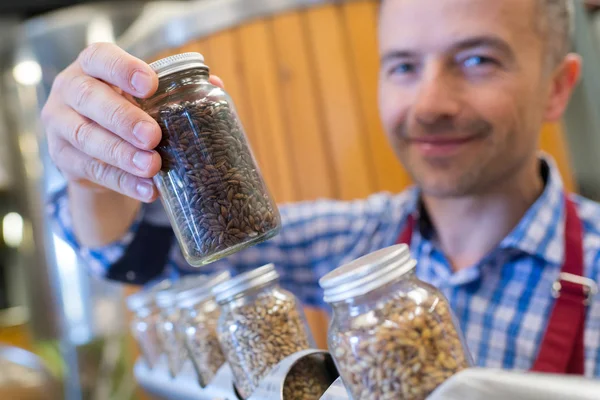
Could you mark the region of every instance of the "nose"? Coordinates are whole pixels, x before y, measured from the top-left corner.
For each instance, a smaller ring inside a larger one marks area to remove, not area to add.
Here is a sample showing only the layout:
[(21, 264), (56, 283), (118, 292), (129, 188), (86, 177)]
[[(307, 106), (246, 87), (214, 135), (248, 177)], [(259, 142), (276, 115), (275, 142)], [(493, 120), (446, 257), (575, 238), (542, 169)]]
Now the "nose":
[(424, 124), (431, 124), (441, 120), (453, 119), (460, 111), (460, 89), (454, 78), (450, 72), (445, 70), (443, 66), (433, 62), (424, 69), (417, 90), (417, 94), (413, 109), (414, 116), (416, 120)]

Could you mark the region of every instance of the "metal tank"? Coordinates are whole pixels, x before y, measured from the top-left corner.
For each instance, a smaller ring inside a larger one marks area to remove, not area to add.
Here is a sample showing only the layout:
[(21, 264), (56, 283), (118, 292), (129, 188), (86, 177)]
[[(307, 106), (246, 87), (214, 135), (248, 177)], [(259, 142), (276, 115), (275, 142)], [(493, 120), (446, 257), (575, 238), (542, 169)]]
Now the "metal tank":
[(74, 251), (61, 239), (53, 234), (47, 214), (47, 202), (50, 194), (64, 185), (65, 181), (49, 160), (45, 138), (40, 121), (40, 111), (48, 96), (53, 80), (59, 72), (70, 64), (89, 43), (102, 41), (111, 42), (129, 27), (144, 10), (145, 2), (119, 1), (72, 7), (49, 13), (10, 27), (9, 34), (2, 34), (4, 44), (0, 61), (1, 76), (0, 89), (0, 124), (4, 121), (4, 129), (0, 128), (0, 159), (13, 183), (10, 192), (16, 206), (15, 212), (23, 218), (22, 241), (18, 249), (18, 256), (12, 267), (22, 273), (23, 291), (28, 294), (26, 301), (30, 326), (37, 352), (52, 366), (53, 372), (65, 381), (64, 399), (130, 399), (132, 391), (131, 366), (125, 364), (125, 321), (122, 288), (92, 277), (80, 263)]

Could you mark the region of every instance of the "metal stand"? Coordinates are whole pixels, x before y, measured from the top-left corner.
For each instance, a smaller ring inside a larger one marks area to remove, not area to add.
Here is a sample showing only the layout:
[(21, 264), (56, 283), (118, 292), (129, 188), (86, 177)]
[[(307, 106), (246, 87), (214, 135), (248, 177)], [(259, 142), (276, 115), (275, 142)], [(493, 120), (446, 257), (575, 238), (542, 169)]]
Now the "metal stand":
[[(163, 357), (154, 369), (150, 370), (142, 360), (137, 361), (134, 368), (134, 373), (141, 387), (151, 394), (166, 400), (239, 400), (234, 388), (232, 374), (229, 366), (225, 365), (220, 369), (211, 383), (206, 388), (201, 388), (198, 383), (191, 362), (186, 362), (180, 374), (174, 379), (170, 378), (167, 367), (166, 361)], [(282, 400), (285, 380), (295, 364), (307, 357), (313, 358), (316, 362), (314, 373), (320, 376), (325, 375), (332, 384), (339, 376), (329, 353), (321, 350), (307, 350), (290, 355), (273, 368), (260, 385), (249, 400)], [(343, 397), (323, 397), (332, 400), (349, 400), (342, 385)]]
[(158, 397), (168, 400), (239, 400), (234, 389), (231, 371), (228, 365), (224, 365), (217, 373), (211, 384), (205, 388), (201, 388), (198, 382), (191, 362), (186, 362), (181, 372), (176, 378), (172, 379), (169, 374), (166, 362), (163, 358), (151, 371), (142, 360), (138, 360), (134, 367), (134, 373), (140, 386), (149, 393)]
[[(531, 373), (520, 371), (509, 371), (493, 369), (471, 368), (460, 372), (445, 382), (427, 398), (431, 400), (454, 400), (475, 399), (498, 400), (564, 400), (600, 400), (600, 381), (578, 377), (562, 375)], [(239, 400), (234, 390), (231, 372), (228, 366), (223, 366), (211, 384), (203, 389), (198, 385), (192, 366), (188, 363), (180, 375), (175, 379), (170, 379), (164, 361), (151, 371), (139, 360), (135, 367), (135, 374), (140, 385), (150, 393), (166, 400)], [(328, 390), (322, 395), (321, 400), (350, 400), (345, 387), (340, 378), (336, 379), (337, 371), (331, 369), (333, 365), (329, 353), (317, 350), (308, 350), (293, 355), (285, 359), (272, 370), (249, 400), (283, 400), (283, 386), (287, 375), (295, 364), (305, 357), (320, 357), (323, 361), (321, 370), (315, 370), (315, 374), (326, 374), (331, 377), (332, 383)]]

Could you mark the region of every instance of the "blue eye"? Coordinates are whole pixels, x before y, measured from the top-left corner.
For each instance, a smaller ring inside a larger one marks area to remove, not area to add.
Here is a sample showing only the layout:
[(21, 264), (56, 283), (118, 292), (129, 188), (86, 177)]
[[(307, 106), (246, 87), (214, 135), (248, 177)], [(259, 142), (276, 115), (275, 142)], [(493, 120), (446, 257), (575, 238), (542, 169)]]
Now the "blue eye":
[(394, 75), (395, 74), (407, 74), (415, 71), (415, 65), (410, 63), (402, 63), (391, 68), (390, 73), (390, 74)]
[(495, 63), (493, 59), (487, 57), (481, 56), (474, 56), (467, 58), (463, 63), (465, 67), (472, 67), (483, 66)]

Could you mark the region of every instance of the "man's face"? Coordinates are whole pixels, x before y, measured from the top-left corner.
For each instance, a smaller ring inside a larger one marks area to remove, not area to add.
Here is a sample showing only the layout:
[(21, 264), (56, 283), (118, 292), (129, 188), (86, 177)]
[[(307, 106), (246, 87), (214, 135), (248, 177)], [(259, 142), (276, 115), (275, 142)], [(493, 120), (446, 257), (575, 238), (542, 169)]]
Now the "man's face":
[(535, 23), (538, 10), (534, 0), (384, 0), (380, 19), (380, 52), (382, 59), (380, 78), (380, 108), (382, 120), (390, 141), (405, 167), (426, 194), (439, 197), (451, 197), (478, 194), (512, 175), (535, 157), (539, 133), (551, 88), (551, 77), (546, 68), (545, 43)]

